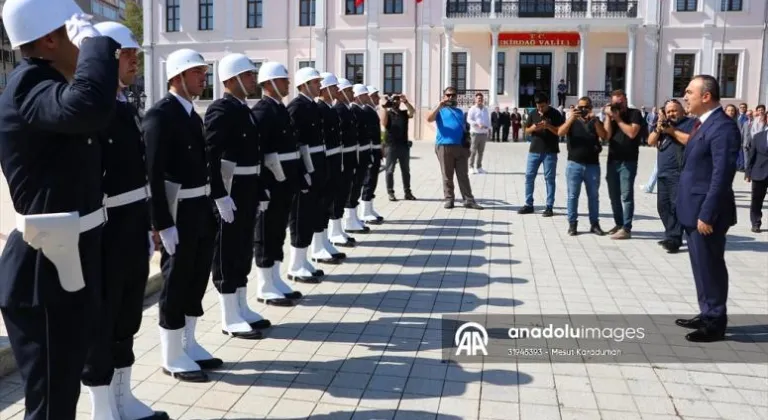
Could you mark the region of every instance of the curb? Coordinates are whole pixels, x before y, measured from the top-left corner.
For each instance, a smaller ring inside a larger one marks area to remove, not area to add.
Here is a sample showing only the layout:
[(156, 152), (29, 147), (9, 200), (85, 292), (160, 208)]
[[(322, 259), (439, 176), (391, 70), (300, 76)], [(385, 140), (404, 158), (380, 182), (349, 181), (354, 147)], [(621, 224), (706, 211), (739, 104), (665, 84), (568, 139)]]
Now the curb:
[[(145, 290), (145, 299), (161, 290), (163, 279), (159, 266), (159, 253), (156, 253), (151, 260), (150, 273)], [(12, 373), (17, 370), (16, 362), (9, 344), (6, 346), (0, 347), (0, 377), (2, 377)]]

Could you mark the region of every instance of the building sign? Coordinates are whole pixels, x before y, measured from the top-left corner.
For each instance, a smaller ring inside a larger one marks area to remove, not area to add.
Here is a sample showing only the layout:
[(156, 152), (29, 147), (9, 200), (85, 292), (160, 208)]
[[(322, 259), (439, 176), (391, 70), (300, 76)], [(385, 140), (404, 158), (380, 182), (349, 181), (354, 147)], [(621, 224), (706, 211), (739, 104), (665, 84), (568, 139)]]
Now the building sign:
[(578, 46), (580, 41), (580, 37), (579, 33), (563, 32), (553, 32), (549, 33), (499, 33), (499, 46), (520, 46), (543, 47), (551, 47)]

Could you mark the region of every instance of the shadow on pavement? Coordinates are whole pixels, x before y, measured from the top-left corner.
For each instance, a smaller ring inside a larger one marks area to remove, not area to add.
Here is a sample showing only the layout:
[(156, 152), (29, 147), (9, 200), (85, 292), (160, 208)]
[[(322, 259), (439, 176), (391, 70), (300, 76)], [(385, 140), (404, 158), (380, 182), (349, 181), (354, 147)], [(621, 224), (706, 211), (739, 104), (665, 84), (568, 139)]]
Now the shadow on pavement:
[(492, 283), (513, 284), (526, 284), (529, 280), (521, 278), (496, 276), (492, 278), (486, 274), (476, 273), (470, 273), (448, 270), (426, 271), (421, 273), (405, 274), (336, 274), (323, 278), (323, 282), (336, 283), (392, 285), (407, 285), (422, 288), (447, 289), (460, 289), (486, 286)]
[(356, 256), (348, 257), (344, 262), (348, 264), (372, 264), (376, 265), (387, 264), (391, 264), (406, 267), (458, 268), (475, 267), (479, 267), (486, 264), (507, 265), (513, 265), (521, 263), (517, 260), (507, 259), (493, 259), (489, 260), (483, 256), (475, 255), (428, 254), (426, 255), (377, 256)]
[(359, 294), (359, 293), (310, 294), (304, 297), (296, 306), (301, 307), (311, 307), (356, 308), (376, 310), (380, 312), (399, 313), (415, 313), (432, 312), (435, 306), (440, 307), (440, 303), (444, 303), (446, 308), (458, 307), (463, 311), (472, 311), (483, 305), (503, 307), (521, 306), (522, 301), (508, 298), (480, 298), (471, 293), (444, 290), (439, 292), (435, 291), (423, 291), (397, 290), (393, 291)]
[[(346, 420), (354, 417), (356, 418), (372, 420), (389, 420), (394, 419), (396, 415), (400, 418), (419, 420), (434, 419), (437, 415), (431, 412), (410, 410), (376, 410), (354, 409), (350, 406), (349, 411), (335, 411), (329, 414), (313, 414), (307, 417), (301, 417), (293, 419), (287, 418), (283, 418), (286, 420)], [(440, 413), (440, 420), (463, 420), (460, 416), (451, 415)], [(255, 417), (242, 418), (228, 417), (228, 419), (235, 420), (253, 420), (264, 417)]]

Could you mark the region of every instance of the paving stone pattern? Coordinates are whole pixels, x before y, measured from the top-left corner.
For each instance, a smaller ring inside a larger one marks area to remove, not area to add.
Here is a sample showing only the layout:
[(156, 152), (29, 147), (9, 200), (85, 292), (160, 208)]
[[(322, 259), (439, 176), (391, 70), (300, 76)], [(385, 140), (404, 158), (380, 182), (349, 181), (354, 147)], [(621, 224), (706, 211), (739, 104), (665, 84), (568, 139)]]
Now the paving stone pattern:
[[(768, 418), (768, 364), (587, 364), (508, 363), (448, 365), (440, 363), (439, 316), (446, 313), (506, 314), (565, 313), (696, 314), (696, 296), (687, 253), (668, 255), (655, 243), (663, 236), (656, 210), (656, 195), (637, 191), (634, 239), (620, 242), (587, 234), (569, 238), (565, 213), (565, 150), (558, 164), (556, 216), (548, 220), (539, 214), (520, 216), (514, 211), (524, 202), (524, 173), (527, 145), (488, 143), (485, 155), (487, 174), (471, 176), (475, 195), (486, 210), (443, 209), (441, 178), (431, 142), (417, 142), (412, 150), (413, 192), (421, 201), (388, 203), (382, 173), (376, 205), (387, 221), (367, 235), (356, 235), (360, 243), (342, 266), (322, 266), (328, 275), (322, 284), (297, 286), (307, 297), (294, 308), (266, 308), (256, 303), (253, 289), (249, 301), (275, 324), (265, 339), (258, 341), (233, 340), (221, 334), (218, 300), (212, 285), (204, 298), (205, 315), (199, 323), (198, 340), (226, 363), (206, 384), (181, 384), (161, 373), (156, 304), (149, 299), (135, 348), (134, 393), (179, 420), (280, 418), (285, 419), (555, 419), (686, 420), (715, 418), (744, 420)], [(766, 235), (749, 233), (749, 186), (736, 176), (740, 223), (730, 233), (727, 256), (731, 276), (729, 313), (768, 314)], [(22, 418), (23, 398), (18, 373), (0, 380), (0, 420)], [(601, 223), (606, 230), (613, 226), (605, 181), (600, 188)], [(643, 183), (654, 166), (654, 151), (643, 149), (637, 185)], [(89, 419), (90, 403), (85, 391), (79, 403), (80, 419)], [(536, 179), (536, 205), (542, 205), (546, 193), (542, 176)], [(707, 350), (738, 351), (738, 343), (706, 344)], [(585, 193), (581, 193), (581, 230), (588, 225)], [(398, 196), (402, 196), (399, 171), (396, 175)]]

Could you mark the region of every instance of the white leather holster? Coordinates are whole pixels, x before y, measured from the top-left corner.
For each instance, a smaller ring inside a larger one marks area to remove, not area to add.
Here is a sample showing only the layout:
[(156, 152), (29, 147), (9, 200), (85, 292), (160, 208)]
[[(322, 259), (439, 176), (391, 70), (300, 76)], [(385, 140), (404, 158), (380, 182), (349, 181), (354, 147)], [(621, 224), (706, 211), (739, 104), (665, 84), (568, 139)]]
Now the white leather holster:
[(281, 182), (285, 181), (286, 179), (279, 157), (277, 153), (270, 153), (265, 155), (264, 156), (264, 165), (272, 172), (274, 176), (276, 181)]
[(221, 173), (224, 186), (228, 194), (231, 194), (231, 188), (232, 182), (237, 164), (234, 162), (222, 159), (221, 162)]
[(311, 174), (314, 172), (314, 168), (309, 147), (308, 145), (302, 145), (298, 148), (300, 153), (306, 169), (307, 173)]
[(166, 197), (170, 214), (175, 224), (176, 221), (178, 204), (179, 194), (181, 188), (181, 184), (165, 180), (165, 187)]

